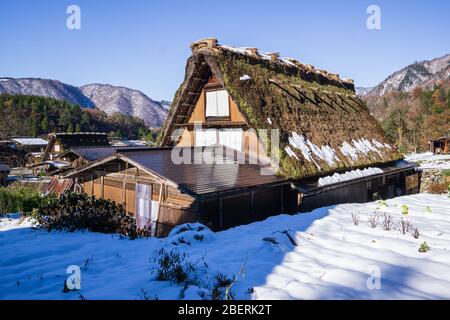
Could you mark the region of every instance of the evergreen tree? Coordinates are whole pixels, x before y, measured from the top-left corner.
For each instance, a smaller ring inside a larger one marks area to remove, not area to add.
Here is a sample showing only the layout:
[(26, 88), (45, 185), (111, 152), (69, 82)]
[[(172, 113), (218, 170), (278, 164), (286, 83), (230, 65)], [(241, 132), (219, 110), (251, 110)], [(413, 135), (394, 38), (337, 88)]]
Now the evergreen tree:
[(42, 120), (40, 125), (42, 130), (42, 133), (49, 133), (49, 122), (47, 114), (46, 116), (45, 114)]
[(73, 128), (72, 122), (71, 124), (70, 122), (67, 128), (67, 133), (73, 133), (74, 129)]

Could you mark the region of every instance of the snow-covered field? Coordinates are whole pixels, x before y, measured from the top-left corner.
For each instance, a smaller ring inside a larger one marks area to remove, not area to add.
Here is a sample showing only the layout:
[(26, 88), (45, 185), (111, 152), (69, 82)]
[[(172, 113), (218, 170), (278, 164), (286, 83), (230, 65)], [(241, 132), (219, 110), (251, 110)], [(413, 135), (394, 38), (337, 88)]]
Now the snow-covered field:
[(450, 155), (436, 155), (430, 152), (415, 154), (410, 154), (405, 156), (406, 161), (414, 162), (418, 163), (419, 168), (424, 169), (450, 169)]
[[(30, 220), (21, 221), (18, 217), (0, 219), (0, 299), (78, 299), (82, 296), (86, 299), (142, 299), (146, 298), (171, 299), (208, 297), (210, 279), (218, 272), (232, 276), (243, 270), (232, 290), (239, 299), (450, 299), (450, 199), (446, 196), (418, 194), (385, 201), (362, 204), (346, 204), (318, 209), (306, 214), (276, 216), (263, 221), (217, 233), (207, 230), (182, 232), (164, 239), (148, 239), (128, 240), (112, 235), (84, 232), (48, 232), (32, 228)], [(156, 252), (162, 247), (186, 253), (195, 266), (201, 280), (198, 286), (188, 287), (186, 291), (181, 286), (155, 280), (154, 271)], [(421, 233), (419, 239), (394, 229), (389, 231), (383, 230), (382, 216), (376, 229), (369, 226), (368, 217), (376, 212), (390, 214), (397, 223), (402, 217), (407, 218)], [(67, 277), (66, 268), (74, 264), (81, 267), (81, 291), (63, 293), (63, 284)], [(431, 249), (422, 253), (417, 250), (425, 240)], [(353, 225), (352, 213), (359, 217), (360, 225)], [(401, 214), (405, 208), (407, 204), (408, 215)]]

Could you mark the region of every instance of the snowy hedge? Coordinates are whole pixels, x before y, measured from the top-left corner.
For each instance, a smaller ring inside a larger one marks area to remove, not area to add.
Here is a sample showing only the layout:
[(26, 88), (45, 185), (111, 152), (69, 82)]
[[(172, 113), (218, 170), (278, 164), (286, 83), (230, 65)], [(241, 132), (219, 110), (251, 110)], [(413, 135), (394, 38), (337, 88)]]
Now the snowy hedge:
[(114, 202), (89, 196), (82, 193), (65, 193), (59, 198), (51, 199), (42, 204), (39, 208), (33, 215), (41, 226), (49, 230), (63, 230), (71, 232), (77, 230), (86, 230), (94, 232), (109, 233), (117, 233), (125, 235), (133, 239), (140, 235), (148, 235), (148, 231), (137, 231), (135, 218), (127, 214), (123, 206)]

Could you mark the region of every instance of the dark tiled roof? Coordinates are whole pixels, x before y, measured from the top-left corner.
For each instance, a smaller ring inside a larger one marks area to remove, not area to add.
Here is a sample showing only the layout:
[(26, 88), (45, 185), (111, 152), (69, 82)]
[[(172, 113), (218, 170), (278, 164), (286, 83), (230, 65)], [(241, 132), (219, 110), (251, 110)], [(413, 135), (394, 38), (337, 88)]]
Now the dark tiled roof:
[(105, 158), (110, 156), (114, 154), (119, 150), (138, 149), (147, 149), (144, 147), (118, 147), (110, 146), (88, 147), (83, 147), (77, 146), (79, 147), (72, 147), (68, 153), (71, 152), (88, 161), (93, 161)]
[[(214, 164), (201, 163), (202, 157), (201, 151), (205, 148), (198, 147), (194, 148), (190, 147), (177, 147), (173, 148), (154, 148), (146, 150), (128, 150), (118, 151), (119, 155), (138, 166), (175, 183), (182, 188), (187, 189), (199, 195), (222, 191), (283, 182), (285, 179), (275, 175), (262, 175), (260, 170), (264, 167), (259, 164), (249, 164), (248, 161), (243, 164), (239, 164), (237, 160), (237, 154), (241, 154), (235, 151), (233, 156), (215, 154), (205, 157)], [(190, 163), (177, 164), (171, 159), (172, 152), (185, 158), (191, 160)], [(200, 164), (195, 164), (195, 159)]]

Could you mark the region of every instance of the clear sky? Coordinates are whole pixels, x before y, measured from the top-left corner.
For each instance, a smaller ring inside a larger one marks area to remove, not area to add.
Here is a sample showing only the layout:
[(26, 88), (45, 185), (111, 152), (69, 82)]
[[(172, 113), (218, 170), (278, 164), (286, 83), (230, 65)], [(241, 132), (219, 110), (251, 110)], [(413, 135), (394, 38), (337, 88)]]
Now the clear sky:
[[(252, 46), (264, 51), (276, 51), (282, 54), (353, 79), (357, 86), (371, 86), (377, 84), (394, 71), (412, 62), (441, 56), (450, 52), (450, 1), (364, 0), (305, 1), (297, 0), (226, 0), (221, 1), (187, 0), (28, 0), (0, 0), (0, 77), (38, 77), (55, 79), (75, 85), (94, 83), (107, 83), (126, 86), (143, 91), (154, 99), (172, 99), (175, 91), (183, 79), (186, 60), (190, 53), (189, 44), (195, 40), (207, 37), (217, 37), (221, 43), (240, 46)], [(81, 30), (70, 30), (66, 27), (67, 7), (73, 3), (81, 8)], [(381, 30), (369, 30), (366, 26), (367, 15), (366, 10), (370, 4), (377, 4), (381, 10)]]

